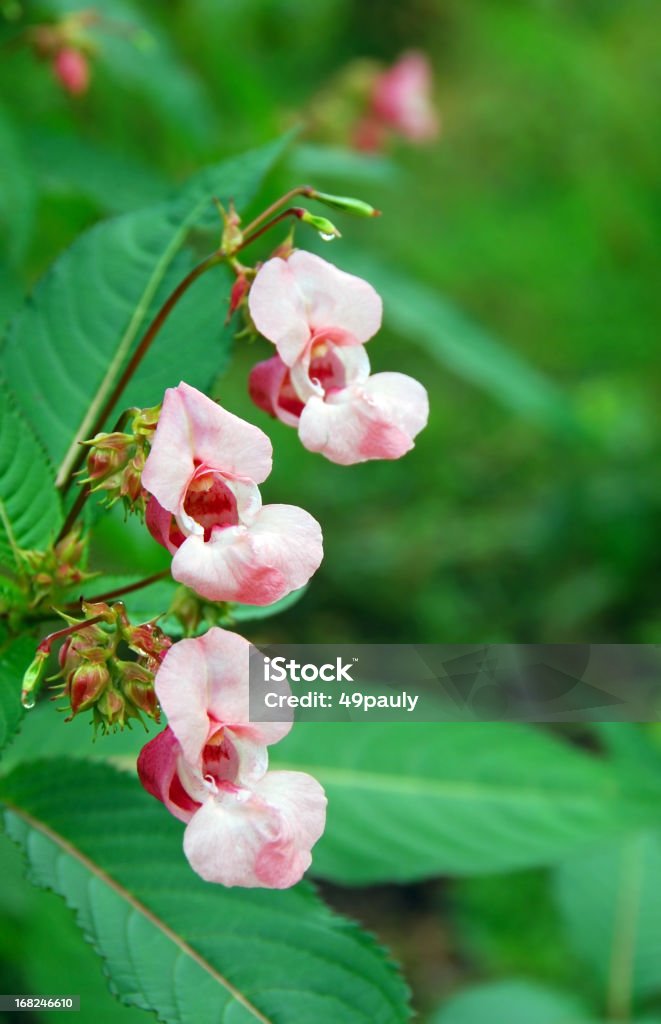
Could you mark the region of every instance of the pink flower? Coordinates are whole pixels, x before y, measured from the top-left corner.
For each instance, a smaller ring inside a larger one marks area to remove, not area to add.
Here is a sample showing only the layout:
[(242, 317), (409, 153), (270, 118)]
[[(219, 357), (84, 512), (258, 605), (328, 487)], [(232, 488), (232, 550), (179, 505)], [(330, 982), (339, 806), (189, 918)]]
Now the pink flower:
[(316, 520), (299, 507), (281, 504), (262, 505), (258, 486), (271, 472), (271, 443), (263, 432), (223, 409), (197, 390), (182, 382), (177, 388), (167, 390), (148, 459), (142, 475), (142, 484), (151, 496), (147, 508), (146, 521), (151, 534), (173, 554), (172, 576), (212, 601), (235, 601), (259, 605), (269, 604), (305, 584), (317, 569), (323, 557), (321, 530)]
[(416, 380), (399, 373), (381, 373), (370, 376), (370, 366), (364, 345), (376, 332), (381, 324), (382, 306), (380, 297), (367, 282), (341, 271), (317, 256), (298, 250), (287, 260), (272, 258), (259, 270), (249, 294), (250, 313), (258, 330), (276, 346), (278, 355), (254, 367), (248, 383), (252, 399), (262, 410), (297, 428), (303, 445), (310, 450), (323, 453), (329, 460), (345, 465), (378, 458), (398, 459), (413, 447), (413, 439), (428, 421), (428, 401), (426, 391)]
[(88, 90), (90, 74), (87, 58), (80, 51), (70, 47), (66, 47), (59, 50), (55, 55), (52, 62), (53, 73), (65, 90), (72, 95), (82, 95)]
[(155, 681), (156, 692), (170, 725), (142, 749), (137, 768), (143, 786), (187, 826), (184, 835), (184, 851), (192, 868), (206, 880), (230, 886), (286, 888), (298, 882), (311, 863), (310, 850), (324, 830), (326, 799), (322, 788), (313, 777), (301, 772), (268, 771), (267, 746), (285, 737), (292, 723), (250, 723), (248, 703), (249, 642), (236, 634), (212, 627), (203, 637), (179, 641), (166, 655)]
[(411, 51), (402, 55), (395, 64), (376, 79), (372, 95), (372, 109), (378, 119), (411, 141), (420, 142), (434, 139), (439, 133), (439, 119), (432, 103), (432, 72), (427, 58), (421, 52)]

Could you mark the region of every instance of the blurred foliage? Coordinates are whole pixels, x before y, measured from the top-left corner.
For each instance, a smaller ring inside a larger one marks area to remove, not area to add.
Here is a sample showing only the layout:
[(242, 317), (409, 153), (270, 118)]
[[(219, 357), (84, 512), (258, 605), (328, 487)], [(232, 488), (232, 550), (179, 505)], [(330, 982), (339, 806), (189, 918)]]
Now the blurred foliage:
[[(654, 55), (660, 8), (647, 0), (410, 0), (316, 0), (187, 0), (102, 3), (109, 30), (96, 29), (91, 92), (73, 101), (22, 43), (13, 13), (25, 6), (32, 21), (82, 4), (57, 0), (22, 4), (4, 1), (0, 18), (0, 319), (4, 322), (52, 259), (96, 219), (161, 199), (197, 167), (266, 142), (294, 123), (348, 61), (363, 57), (390, 60), (408, 46), (423, 47), (434, 60), (444, 135), (434, 148), (364, 156), (302, 140), (269, 183), (267, 200), (299, 180), (363, 196), (385, 212), (377, 223), (341, 223), (344, 238), (323, 252), (343, 266), (358, 259), (367, 278), (386, 275), (386, 328), (369, 348), (375, 369), (400, 369), (425, 381), (433, 403), (430, 425), (403, 463), (337, 467), (303, 450), (294, 432), (252, 409), (244, 389), (248, 370), (267, 346), (242, 347), (214, 390), (236, 413), (255, 420), (273, 439), (278, 459), (264, 492), (269, 501), (298, 501), (324, 523), (326, 560), (304, 600), (250, 635), (276, 641), (588, 641), (657, 642), (661, 639), (659, 429), (661, 378), (655, 330), (660, 308), (655, 234), (658, 70)], [(439, 1024), (494, 1020), (505, 1006), (528, 1005), (528, 1024), (567, 1010), (570, 989), (585, 997), (580, 1022), (623, 1009), (613, 996), (607, 948), (596, 971), (584, 951), (592, 940), (561, 914), (544, 873), (456, 881), (436, 912), (442, 934), (452, 934), (449, 952), (423, 938), (412, 952), (404, 925), (391, 936), (396, 953), (428, 964), (428, 978), (418, 1003), (429, 1009), (449, 982), (517, 977), (476, 991), (440, 1011)], [(72, 992), (89, 983), (100, 1024), (138, 1016), (99, 994), (105, 984), (91, 954), (73, 943), (71, 917), (51, 896), (23, 887), (3, 849), (2, 873), (8, 895), (0, 921), (6, 987), (44, 992), (57, 981)], [(162, 557), (131, 530), (125, 565), (107, 564), (110, 573), (162, 566)], [(644, 982), (639, 1010), (653, 1015), (658, 986)], [(616, 849), (593, 853), (605, 876)], [(593, 919), (609, 921), (613, 906), (601, 903)], [(103, 526), (110, 553), (118, 520)], [(596, 875), (584, 901), (599, 900)], [(132, 26), (132, 35), (110, 31), (110, 23)], [(560, 868), (553, 894), (573, 870)], [(399, 307), (393, 290), (398, 272), (402, 281)], [(363, 916), (379, 927), (378, 907)]]

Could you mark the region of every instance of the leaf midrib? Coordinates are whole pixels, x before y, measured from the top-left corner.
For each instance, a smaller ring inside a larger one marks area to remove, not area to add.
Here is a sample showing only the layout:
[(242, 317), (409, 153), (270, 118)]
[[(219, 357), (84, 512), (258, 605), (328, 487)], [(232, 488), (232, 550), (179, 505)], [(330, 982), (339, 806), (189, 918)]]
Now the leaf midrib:
[(97, 390), (95, 395), (58, 468), (55, 485), (62, 487), (76, 459), (79, 449), (79, 442), (86, 439), (98, 413), (115, 383), (122, 367), (144, 320), (145, 315), (174, 257), (178, 251), (188, 229), (208, 203), (208, 197), (199, 200), (180, 224), (171, 241), (156, 264), (138, 301), (113, 358)]
[(3, 798), (4, 806), (22, 820), (30, 827), (43, 835), (61, 850), (80, 864), (96, 878), (108, 887), (134, 910), (142, 915), (184, 954), (199, 966), (215, 981), (219, 984), (261, 1024), (275, 1024), (272, 1020), (264, 1015), (223, 975), (219, 972), (152, 911), (143, 904), (131, 893), (61, 835), (10, 801)]
[(582, 794), (566, 793), (561, 790), (503, 787), (494, 784), (432, 779), (426, 777), (410, 775), (394, 775), (339, 769), (321, 765), (282, 762), (278, 761), (271, 766), (276, 770), (306, 772), (329, 784), (353, 789), (357, 786), (386, 793), (397, 792), (411, 795), (429, 795), (444, 799), (466, 799), (466, 795), (479, 799), (485, 799), (498, 801), (502, 799), (519, 801), (523, 799), (540, 802), (548, 802), (549, 794), (560, 793), (568, 804), (588, 805), (605, 800), (611, 800), (618, 796), (616, 785), (610, 784), (600, 793), (593, 792)]

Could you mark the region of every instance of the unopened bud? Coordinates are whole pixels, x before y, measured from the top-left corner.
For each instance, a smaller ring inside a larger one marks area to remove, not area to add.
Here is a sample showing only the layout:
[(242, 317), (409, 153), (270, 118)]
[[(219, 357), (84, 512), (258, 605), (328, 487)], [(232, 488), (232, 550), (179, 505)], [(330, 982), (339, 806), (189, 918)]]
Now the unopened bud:
[(36, 701), (36, 691), (44, 675), (47, 661), (49, 656), (47, 651), (38, 649), (32, 662), (24, 674), (22, 682), (21, 697), (21, 702), (24, 708), (29, 709), (34, 708)]
[(331, 221), (324, 217), (314, 215), (307, 210), (301, 208), (299, 219), (304, 223), (308, 224), (317, 230), (323, 240), (328, 241), (341, 236), (340, 232)]
[(229, 303), (229, 307), (226, 322), (231, 318), (235, 311), (239, 308), (248, 292), (250, 287), (250, 283), (244, 274), (240, 273), (235, 281), (231, 289)]
[(81, 666), (73, 672), (67, 685), (68, 692), (71, 704), (72, 715), (88, 709), (98, 701), (110, 682), (110, 674), (105, 664), (95, 664), (89, 663)]
[(64, 47), (55, 54), (52, 63), (53, 73), (66, 92), (73, 96), (83, 95), (88, 89), (90, 76), (88, 60), (82, 52), (71, 47)]
[(95, 706), (96, 720), (100, 722), (103, 728), (114, 727), (119, 725), (122, 729), (127, 719), (126, 706), (125, 701), (121, 694), (113, 687), (108, 687), (102, 694)]
[(306, 195), (328, 206), (359, 217), (373, 217), (380, 216), (381, 212), (366, 202), (351, 197), (337, 196), (312, 190)]
[(138, 710), (143, 712), (149, 717), (158, 721), (160, 715), (154, 687), (154, 678), (152, 673), (142, 666), (136, 663), (126, 662), (117, 662), (121, 672), (121, 688), (124, 695)]

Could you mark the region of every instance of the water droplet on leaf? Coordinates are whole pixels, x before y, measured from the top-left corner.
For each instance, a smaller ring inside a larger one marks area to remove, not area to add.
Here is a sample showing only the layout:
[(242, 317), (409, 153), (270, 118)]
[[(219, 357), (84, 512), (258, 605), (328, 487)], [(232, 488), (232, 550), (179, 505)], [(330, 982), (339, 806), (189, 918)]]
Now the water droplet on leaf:
[(26, 710), (30, 710), (34, 708), (36, 703), (36, 696), (34, 690), (23, 690), (21, 693), (21, 704)]

